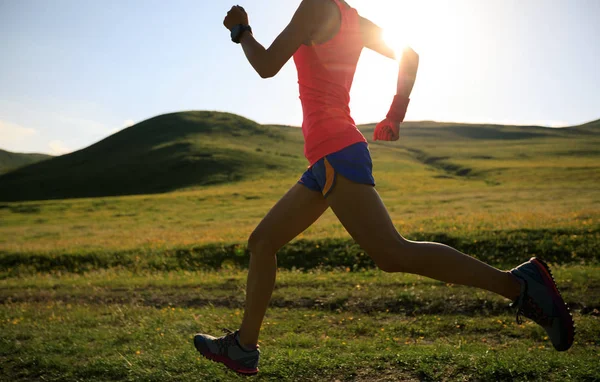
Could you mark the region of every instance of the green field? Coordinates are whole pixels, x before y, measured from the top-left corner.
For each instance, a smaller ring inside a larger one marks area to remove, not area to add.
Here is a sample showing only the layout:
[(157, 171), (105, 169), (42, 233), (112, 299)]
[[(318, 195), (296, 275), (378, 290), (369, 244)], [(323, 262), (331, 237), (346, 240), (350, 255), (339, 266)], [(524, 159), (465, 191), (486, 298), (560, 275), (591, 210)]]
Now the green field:
[[(224, 326), (235, 330), (241, 321), (247, 254), (245, 241), (265, 213), (299, 177), (306, 166), (300, 129), (282, 126), (262, 126), (237, 116), (212, 112), (189, 112), (157, 117), (127, 129), (82, 151), (30, 165), (0, 176), (0, 381), (70, 381), (93, 380), (136, 381), (225, 381), (239, 378), (198, 356), (190, 337), (199, 330), (218, 334)], [(535, 255), (549, 261), (577, 324), (576, 344), (566, 353), (555, 352), (542, 330), (530, 322), (518, 326), (506, 300), (492, 294), (411, 275), (387, 274), (375, 270), (367, 254), (352, 242), (331, 211), (278, 254), (279, 278), (261, 338), (262, 359), (259, 380), (369, 381), (422, 380), (485, 380), (600, 381), (600, 122), (566, 129), (417, 122), (404, 124), (400, 142), (370, 144), (377, 187), (398, 230), (408, 239), (441, 241), (499, 267), (510, 268)], [(360, 127), (370, 138), (373, 126)]]
[[(555, 353), (540, 327), (530, 322), (518, 326), (504, 300), (489, 293), (443, 284), (414, 276), (385, 274), (378, 271), (350, 272), (338, 271), (280, 272), (272, 307), (268, 312), (260, 345), (263, 353), (260, 380), (471, 380), (596, 380), (600, 374), (600, 325), (598, 308), (600, 304), (600, 268), (573, 266), (556, 268), (557, 281), (564, 285), (565, 300), (579, 304), (575, 314), (578, 331), (577, 343), (566, 353)], [(4, 378), (14, 380), (142, 380), (220, 381), (238, 379), (217, 365), (200, 359), (192, 344), (192, 334), (200, 330), (218, 333), (225, 327), (234, 328), (239, 325), (243, 303), (244, 273), (236, 269), (216, 272), (133, 273), (129, 271), (100, 271), (82, 275), (67, 274), (43, 275), (3, 280), (1, 297), (4, 302), (0, 314), (3, 336), (1, 348)]]

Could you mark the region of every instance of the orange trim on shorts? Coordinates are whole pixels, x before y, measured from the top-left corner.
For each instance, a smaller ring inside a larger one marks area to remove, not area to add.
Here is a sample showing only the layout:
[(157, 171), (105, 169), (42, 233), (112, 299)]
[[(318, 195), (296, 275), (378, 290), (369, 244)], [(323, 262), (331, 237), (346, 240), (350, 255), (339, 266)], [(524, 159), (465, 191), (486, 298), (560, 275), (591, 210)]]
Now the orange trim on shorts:
[(333, 167), (325, 157), (324, 162), (326, 173), (326, 182), (324, 188), (323, 186), (322, 194), (326, 196), (330, 191), (334, 184), (335, 178), (335, 170)]

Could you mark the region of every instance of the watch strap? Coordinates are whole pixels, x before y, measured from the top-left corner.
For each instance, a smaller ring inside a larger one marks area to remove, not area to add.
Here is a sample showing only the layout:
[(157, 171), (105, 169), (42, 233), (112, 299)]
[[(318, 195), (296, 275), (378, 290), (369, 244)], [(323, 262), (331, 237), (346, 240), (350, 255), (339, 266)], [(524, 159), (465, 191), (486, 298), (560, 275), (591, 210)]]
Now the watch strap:
[(239, 45), (242, 34), (247, 31), (252, 33), (252, 28), (248, 25), (238, 24), (231, 29), (231, 41)]

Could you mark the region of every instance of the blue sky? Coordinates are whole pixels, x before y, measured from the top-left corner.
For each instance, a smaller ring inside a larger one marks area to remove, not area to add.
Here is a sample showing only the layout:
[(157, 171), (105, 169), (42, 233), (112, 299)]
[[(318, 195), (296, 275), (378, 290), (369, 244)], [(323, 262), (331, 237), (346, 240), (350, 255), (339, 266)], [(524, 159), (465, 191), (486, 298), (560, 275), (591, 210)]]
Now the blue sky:
[[(275, 79), (261, 80), (246, 61), (240, 47), (230, 42), (221, 20), (232, 4), (219, 0), (93, 0), (0, 0), (0, 148), (12, 151), (60, 154), (85, 147), (131, 124), (163, 113), (186, 110), (216, 110), (232, 112), (263, 123), (301, 125), (301, 116), (295, 69), (291, 61)], [(600, 117), (600, 0), (348, 0), (360, 13), (391, 31), (398, 39), (411, 43), (421, 55), (421, 67), (407, 119), (426, 120), (536, 124), (555, 126), (583, 123)], [(395, 90), (397, 63), (366, 51), (361, 58), (352, 93), (351, 108), (357, 123), (377, 122), (385, 115)], [(248, 12), (257, 39), (267, 47), (289, 21), (300, 0), (239, 0)]]

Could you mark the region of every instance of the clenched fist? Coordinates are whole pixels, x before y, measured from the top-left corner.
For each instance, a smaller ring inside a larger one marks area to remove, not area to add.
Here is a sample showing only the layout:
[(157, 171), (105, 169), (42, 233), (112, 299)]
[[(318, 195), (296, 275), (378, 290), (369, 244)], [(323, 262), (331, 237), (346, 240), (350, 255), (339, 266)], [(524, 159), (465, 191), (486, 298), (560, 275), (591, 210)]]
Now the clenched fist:
[(248, 16), (246, 12), (243, 7), (237, 5), (233, 6), (226, 16), (223, 23), (226, 28), (230, 30), (235, 26), (240, 24), (245, 25), (249, 25), (249, 21)]
[(397, 141), (399, 138), (399, 131), (400, 123), (395, 122), (387, 118), (379, 123), (376, 127), (374, 131), (374, 141)]

